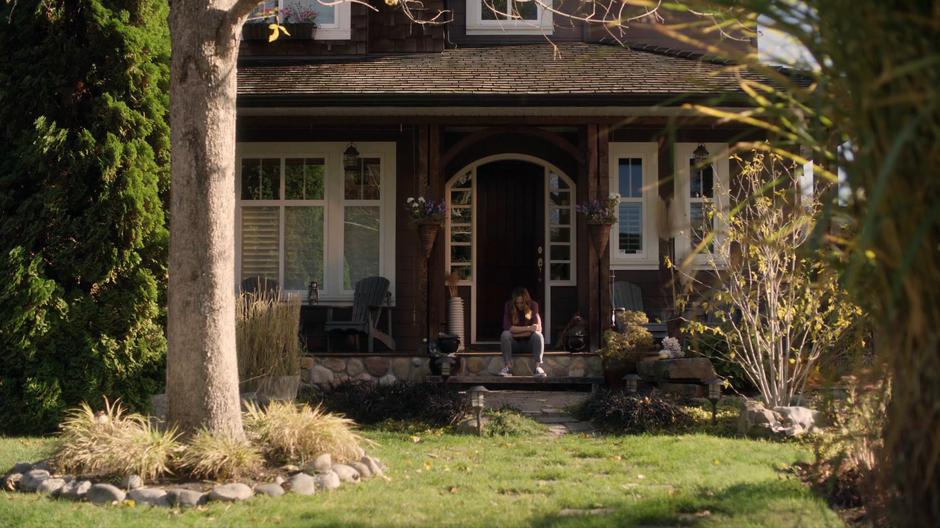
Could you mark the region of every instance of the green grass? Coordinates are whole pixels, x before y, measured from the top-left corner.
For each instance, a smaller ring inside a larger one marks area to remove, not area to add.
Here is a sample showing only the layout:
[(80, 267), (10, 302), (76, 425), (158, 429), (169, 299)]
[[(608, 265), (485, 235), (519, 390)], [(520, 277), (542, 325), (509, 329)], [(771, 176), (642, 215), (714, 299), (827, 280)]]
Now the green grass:
[[(0, 493), (0, 526), (47, 527), (52, 520), (57, 527), (86, 526), (293, 526), (301, 527), (507, 526), (565, 527), (606, 526), (810, 526), (842, 526), (836, 514), (797, 480), (781, 470), (784, 466), (811, 458), (808, 449), (796, 443), (776, 443), (700, 435), (614, 436), (595, 438), (571, 435), (555, 439), (543, 434), (514, 437), (479, 438), (428, 431), (392, 432), (372, 429), (364, 434), (381, 445), (370, 450), (390, 465), (389, 481), (372, 479), (360, 485), (310, 497), (256, 498), (241, 505), (213, 505), (188, 512), (127, 506), (105, 508), (53, 500), (33, 495)], [(0, 468), (6, 469), (18, 460), (35, 460), (48, 453), (49, 441), (32, 438), (0, 438)], [(564, 510), (606, 509), (601, 515), (567, 516), (559, 514)]]

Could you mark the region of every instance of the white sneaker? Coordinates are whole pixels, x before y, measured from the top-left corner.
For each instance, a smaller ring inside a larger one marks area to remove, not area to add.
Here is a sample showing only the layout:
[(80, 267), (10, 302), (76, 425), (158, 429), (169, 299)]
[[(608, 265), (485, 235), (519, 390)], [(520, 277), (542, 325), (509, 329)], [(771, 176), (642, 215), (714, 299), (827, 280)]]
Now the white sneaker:
[(534, 377), (539, 378), (546, 378), (547, 376), (546, 372), (544, 370), (541, 366), (539, 366), (535, 368)]
[(510, 367), (506, 366), (498, 373), (499, 376), (506, 377), (511, 377), (512, 373)]

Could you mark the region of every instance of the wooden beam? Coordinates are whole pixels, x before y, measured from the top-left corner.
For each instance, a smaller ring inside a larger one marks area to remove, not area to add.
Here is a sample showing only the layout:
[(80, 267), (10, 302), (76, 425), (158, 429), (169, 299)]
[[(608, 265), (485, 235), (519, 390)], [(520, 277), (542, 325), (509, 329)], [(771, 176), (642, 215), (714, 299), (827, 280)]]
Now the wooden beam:
[[(603, 338), (603, 332), (609, 325), (611, 318), (611, 299), (609, 283), (611, 245), (616, 243), (616, 234), (612, 232), (609, 243), (603, 254), (599, 256), (598, 274), (600, 287), (598, 292), (599, 298), (599, 311), (598, 315), (599, 327), (599, 338)], [(603, 199), (610, 194), (609, 163), (609, 127), (604, 124), (599, 124), (597, 134), (597, 193), (599, 199)]]
[(574, 159), (579, 161), (583, 158), (583, 154), (578, 148), (563, 137), (555, 133), (530, 126), (528, 127), (493, 127), (473, 132), (460, 140), (443, 154), (441, 160), (441, 165), (446, 166), (465, 149), (490, 137), (503, 134), (513, 134), (537, 137), (557, 147), (571, 155)]
[[(431, 334), (435, 337), (445, 319), (444, 262), (445, 232), (441, 229), (436, 240), (430, 261), (431, 291)], [(440, 200), (444, 198), (445, 183), (441, 161), (441, 126), (431, 124), (428, 128), (428, 161), (429, 199)]]

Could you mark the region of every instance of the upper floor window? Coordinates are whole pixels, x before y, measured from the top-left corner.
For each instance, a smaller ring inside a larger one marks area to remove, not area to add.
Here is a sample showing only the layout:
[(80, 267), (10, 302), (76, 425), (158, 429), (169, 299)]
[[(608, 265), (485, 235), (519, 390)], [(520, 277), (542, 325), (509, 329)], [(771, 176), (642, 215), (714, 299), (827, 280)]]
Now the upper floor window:
[[(347, 40), (351, 38), (350, 13), (351, 2), (344, 2), (336, 3), (318, 0), (264, 0), (258, 4), (249, 17), (248, 23), (257, 23), (270, 24), (275, 16), (281, 24), (292, 24), (313, 23), (316, 27), (312, 37), (318, 40)], [(303, 35), (292, 35), (294, 39)]]
[(676, 256), (679, 261), (695, 251), (694, 264), (698, 267), (711, 267), (716, 254), (715, 246), (724, 242), (720, 217), (714, 212), (727, 209), (730, 203), (729, 180), (729, 155), (727, 145), (718, 143), (676, 143), (676, 196), (673, 221), (677, 222), (676, 241)]
[(551, 10), (545, 9), (542, 5), (551, 5), (551, 0), (467, 0), (467, 13), (466, 26), (468, 35), (521, 34), (553, 34), (553, 19)]
[(656, 221), (659, 198), (657, 190), (658, 176), (657, 144), (653, 142), (645, 143), (622, 143), (616, 142), (609, 145), (609, 162), (610, 192), (620, 194), (620, 202), (617, 213), (618, 220), (613, 229), (611, 244), (611, 269), (657, 269), (659, 265), (659, 246)]

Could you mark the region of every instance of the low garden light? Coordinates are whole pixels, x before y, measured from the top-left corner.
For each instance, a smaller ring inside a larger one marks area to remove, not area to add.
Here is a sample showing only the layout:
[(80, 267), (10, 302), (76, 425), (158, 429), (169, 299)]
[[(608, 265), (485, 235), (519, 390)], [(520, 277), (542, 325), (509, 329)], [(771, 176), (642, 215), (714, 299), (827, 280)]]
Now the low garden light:
[(479, 436), (482, 436), (483, 426), (482, 417), (482, 413), (485, 407), (485, 393), (490, 391), (483, 386), (478, 385), (470, 388), (467, 393), (470, 401), (470, 404), (475, 413), (477, 432)]
[(712, 405), (712, 424), (715, 424), (717, 421), (716, 417), (717, 413), (717, 404), (721, 397), (721, 388), (722, 380), (715, 378), (707, 383), (707, 397)]
[(626, 392), (629, 394), (636, 394), (638, 391), (638, 384), (640, 376), (636, 374), (626, 374), (622, 379), (624, 380)]

